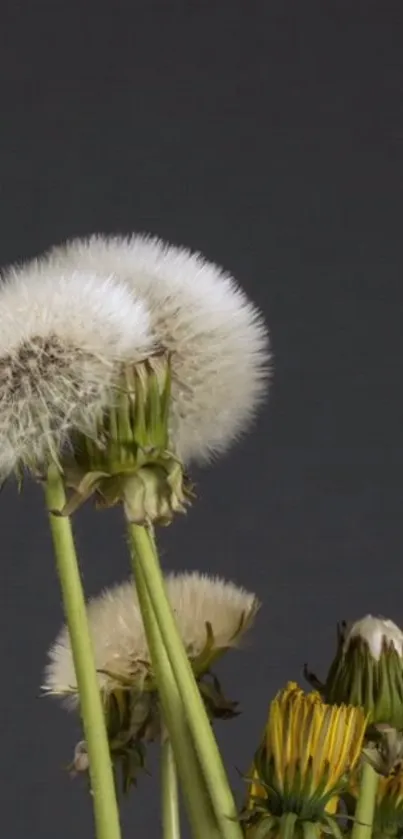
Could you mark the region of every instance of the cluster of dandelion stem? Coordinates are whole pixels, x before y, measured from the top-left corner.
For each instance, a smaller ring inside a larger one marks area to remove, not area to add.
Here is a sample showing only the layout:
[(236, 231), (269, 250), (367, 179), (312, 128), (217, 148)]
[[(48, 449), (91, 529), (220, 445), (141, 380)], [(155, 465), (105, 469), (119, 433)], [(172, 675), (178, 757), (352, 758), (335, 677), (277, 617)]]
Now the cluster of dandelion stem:
[[(0, 484), (14, 472), (20, 485), (28, 472), (44, 486), (67, 627), (59, 650), (73, 683), (45, 683), (45, 692), (70, 698), (82, 715), (83, 738), (76, 748), (71, 771), (89, 774), (97, 839), (120, 839), (121, 832), (118, 802), (119, 774), (125, 790), (136, 783), (148, 742), (160, 739), (161, 750), (163, 831), (165, 839), (178, 839), (180, 831), (178, 800), (181, 786), (192, 832), (197, 839), (241, 839), (243, 828), (211, 724), (237, 715), (237, 704), (225, 696), (211, 666), (246, 628), (257, 610), (253, 595), (239, 589), (247, 609), (230, 610), (231, 592), (227, 592), (228, 615), (235, 614), (220, 635), (221, 619), (203, 621), (195, 648), (187, 643), (159, 564), (156, 530), (187, 510), (195, 495), (183, 464), (224, 451), (248, 425), (265, 391), (270, 357), (267, 330), (261, 315), (231, 277), (199, 255), (149, 237), (135, 235), (127, 238), (97, 236), (68, 243), (22, 265), (12, 266), (3, 273), (0, 302)], [(113, 655), (98, 666), (96, 638), (89, 617), (90, 605), (85, 598), (73, 532), (74, 513), (89, 500), (101, 511), (118, 506), (123, 511), (132, 578), (133, 607), (143, 632), (145, 660), (122, 673)], [(209, 580), (219, 595), (224, 581)], [(199, 596), (206, 591), (201, 578)]]
[[(366, 618), (350, 631), (344, 625), (339, 632), (336, 656), (323, 683), (305, 669), (314, 691), (307, 693), (291, 682), (272, 701), (265, 730), (247, 777), (247, 800), (236, 804), (211, 724), (217, 719), (230, 719), (238, 714), (237, 703), (226, 697), (211, 667), (227, 647), (217, 644), (212, 623), (205, 622), (205, 646), (193, 656), (183, 642), (161, 570), (155, 533), (157, 526), (170, 524), (178, 513), (184, 513), (194, 497), (193, 488), (170, 441), (171, 356), (160, 350), (135, 363), (124, 363), (111, 386), (108, 407), (94, 420), (93, 433), (77, 432), (71, 436), (69, 452), (57, 454), (50, 445), (46, 477), (42, 476), (73, 659), (84, 737), (77, 746), (71, 768), (74, 773), (89, 772), (97, 839), (121, 839), (118, 793), (121, 785), (126, 793), (136, 782), (145, 763), (147, 742), (161, 741), (162, 817), (164, 839), (180, 839), (179, 791), (181, 787), (192, 834), (197, 839), (263, 839), (267, 837), (318, 839), (325, 834), (363, 839), (403, 836), (403, 634), (390, 622)], [(96, 670), (93, 644), (72, 528), (72, 514), (91, 498), (102, 511), (120, 504), (124, 514), (131, 567), (150, 659), (136, 664), (137, 670), (125, 675), (110, 668)], [(252, 604), (249, 615), (241, 614), (234, 638), (240, 635), (256, 610)], [(109, 677), (109, 690), (101, 687), (100, 675)]]
[[(98, 839), (120, 839), (120, 827), (116, 791), (119, 771), (125, 792), (134, 784), (145, 761), (146, 742), (161, 739), (162, 808), (164, 839), (180, 839), (178, 779), (183, 791), (192, 834), (197, 839), (230, 839), (276, 837), (314, 839), (328, 833), (338, 838), (351, 832), (352, 839), (400, 835), (403, 823), (403, 777), (400, 773), (401, 736), (402, 657), (395, 645), (384, 640), (380, 657), (374, 658), (365, 639), (352, 637), (348, 645), (345, 633), (339, 633), (337, 654), (324, 684), (305, 670), (316, 690), (308, 694), (292, 682), (271, 702), (266, 728), (247, 779), (248, 792), (245, 804), (236, 806), (210, 721), (237, 715), (236, 704), (224, 696), (216, 676), (210, 674), (211, 665), (221, 652), (215, 645), (214, 628), (207, 623), (205, 648), (192, 661), (182, 642), (161, 574), (154, 529), (159, 524), (166, 524), (191, 501), (191, 487), (169, 443), (170, 360), (166, 354), (158, 354), (137, 366), (125, 366), (108, 413), (101, 419), (96, 439), (77, 438), (72, 456), (50, 467), (46, 484), (46, 494), (72, 647), (85, 740), (77, 745), (73, 770), (89, 769)], [(125, 516), (132, 569), (151, 659), (142, 669), (141, 682), (107, 671), (115, 686), (108, 694), (99, 690), (70, 520), (76, 508), (93, 496), (101, 509), (121, 503)], [(381, 773), (387, 778), (380, 788), (378, 783)], [(389, 724), (387, 734), (378, 724)]]
[[(163, 740), (164, 828), (167, 838), (179, 836), (176, 770), (179, 775), (193, 835), (240, 839), (242, 834), (235, 804), (211, 724), (212, 718), (228, 718), (236, 714), (236, 704), (224, 697), (216, 677), (207, 678), (216, 653), (212, 626), (206, 625), (206, 646), (195, 661), (190, 661), (182, 642), (166, 592), (158, 557), (154, 531), (156, 525), (169, 523), (176, 512), (183, 512), (192, 494), (180, 463), (169, 447), (170, 363), (167, 354), (157, 354), (138, 366), (125, 366), (109, 410), (100, 423), (96, 439), (77, 437), (72, 455), (49, 469), (46, 485), (46, 494), (73, 655), (85, 739), (76, 749), (73, 769), (89, 768), (98, 839), (119, 839), (120, 828), (116, 796), (116, 771), (121, 771), (124, 790), (136, 782), (138, 770), (144, 763), (144, 742), (158, 733)], [(117, 679), (117, 690), (105, 697), (98, 685), (73, 540), (70, 516), (83, 503), (93, 497), (101, 508), (121, 504), (125, 513), (131, 564), (151, 658), (152, 675), (145, 673), (139, 693)]]

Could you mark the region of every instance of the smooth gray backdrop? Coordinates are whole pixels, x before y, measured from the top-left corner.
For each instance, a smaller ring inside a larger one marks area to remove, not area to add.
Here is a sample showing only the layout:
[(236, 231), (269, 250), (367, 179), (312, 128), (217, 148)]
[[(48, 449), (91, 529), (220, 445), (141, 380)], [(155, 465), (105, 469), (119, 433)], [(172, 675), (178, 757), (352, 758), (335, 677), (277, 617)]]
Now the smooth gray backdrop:
[[(265, 604), (246, 650), (227, 657), (220, 671), (228, 693), (242, 703), (243, 716), (216, 728), (233, 781), (241, 791), (236, 768), (246, 771), (272, 695), (288, 679), (299, 679), (306, 660), (323, 674), (333, 651), (335, 622), (373, 610), (403, 623), (402, 430), (402, 334), (401, 330), (403, 122), (401, 53), (403, 16), (400, 2), (308, 2), (277, 0), (184, 3), (153, 0), (12, 2), (1, 12), (0, 263), (30, 257), (66, 237), (94, 232), (149, 231), (198, 249), (233, 272), (268, 318), (275, 357), (275, 375), (270, 399), (253, 432), (213, 468), (195, 473), (200, 500), (185, 519), (160, 535), (165, 569), (198, 569), (227, 576), (257, 591)], [(63, 619), (40, 488), (29, 486), (20, 499), (12, 485), (1, 495), (0, 770), (1, 828), (6, 839), (84, 839), (93, 835), (90, 803), (83, 783), (70, 781), (63, 771), (79, 733), (76, 721), (39, 694), (46, 649)], [(88, 508), (76, 517), (87, 593), (124, 578), (129, 571), (119, 513), (97, 514)], [(123, 808), (125, 836), (159, 838), (158, 776), (152, 760), (153, 777), (144, 777)]]

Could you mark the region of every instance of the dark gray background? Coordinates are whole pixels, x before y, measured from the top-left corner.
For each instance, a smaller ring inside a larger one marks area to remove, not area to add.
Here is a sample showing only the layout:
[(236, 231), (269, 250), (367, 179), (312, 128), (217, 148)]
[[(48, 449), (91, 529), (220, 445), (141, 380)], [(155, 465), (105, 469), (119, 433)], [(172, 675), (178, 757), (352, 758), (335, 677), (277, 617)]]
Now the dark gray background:
[[(217, 729), (233, 782), (241, 789), (234, 767), (246, 770), (263, 722), (269, 697), (289, 678), (298, 678), (305, 659), (323, 673), (333, 652), (335, 621), (373, 610), (403, 622), (402, 589), (402, 334), (400, 329), (402, 266), (401, 233), (403, 149), (402, 60), (402, 14), (399, 2), (294, 2), (281, 0), (184, 3), (142, 0), (110, 2), (14, 2), (2, 16), (0, 57), (2, 84), (0, 152), (1, 263), (27, 257), (72, 234), (145, 230), (201, 250), (233, 272), (268, 317), (277, 369), (269, 403), (252, 433), (215, 467), (196, 474), (200, 500), (188, 516), (161, 535), (164, 568), (199, 568), (231, 577), (257, 591), (265, 604), (247, 650), (228, 657), (220, 670), (228, 692), (242, 703), (244, 716)], [(46, 650), (62, 620), (60, 601), (40, 489), (30, 486), (20, 499), (12, 486), (1, 497), (1, 700), (0, 805), (3, 833), (9, 839), (91, 837), (91, 809), (83, 783), (70, 781), (62, 772), (79, 732), (74, 720), (38, 692)], [(88, 508), (77, 517), (78, 541), (83, 550), (84, 581), (89, 594), (127, 575), (128, 566), (119, 514), (96, 514)], [(159, 837), (156, 767), (153, 778), (144, 778), (123, 809), (126, 836)]]

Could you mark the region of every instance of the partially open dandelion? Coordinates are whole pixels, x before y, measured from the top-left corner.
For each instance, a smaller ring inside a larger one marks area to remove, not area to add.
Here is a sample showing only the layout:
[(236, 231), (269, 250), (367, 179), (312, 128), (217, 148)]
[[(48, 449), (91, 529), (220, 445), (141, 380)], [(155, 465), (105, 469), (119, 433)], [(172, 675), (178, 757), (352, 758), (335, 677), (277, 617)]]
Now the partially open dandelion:
[(152, 329), (156, 342), (171, 355), (172, 379), (170, 417), (171, 442), (176, 453), (184, 463), (194, 459), (202, 461), (217, 453), (223, 452), (247, 427), (266, 391), (267, 369), (269, 359), (267, 331), (260, 313), (228, 274), (196, 253), (169, 245), (155, 238), (136, 235), (129, 238), (94, 236), (88, 239), (74, 240), (51, 251), (46, 258), (56, 271), (67, 270), (91, 271), (101, 274), (110, 273), (124, 281), (147, 306), (150, 311)]
[(356, 766), (360, 756), (367, 719), (362, 709), (344, 705), (339, 707), (325, 704), (317, 692), (306, 694), (294, 683), (290, 683), (277, 696), (271, 704), (267, 726), (263, 742), (255, 756), (248, 801), (243, 816), (250, 837), (258, 837), (299, 836), (304, 825), (304, 835), (319, 837), (324, 832), (338, 836), (339, 832), (334, 815), (335, 800), (346, 787), (348, 774)]
[[(133, 765), (139, 766), (139, 755), (143, 756), (143, 744), (160, 734), (160, 712), (156, 685), (136, 591), (130, 581), (107, 590), (89, 602), (87, 611), (100, 687), (109, 731), (111, 751), (115, 758), (125, 758), (124, 775), (126, 783), (136, 779), (125, 772), (129, 761), (136, 757)], [(193, 669), (210, 718), (229, 718), (236, 714), (236, 703), (225, 698), (216, 677), (211, 673), (212, 664), (228, 649), (237, 645), (245, 632), (251, 625), (259, 607), (256, 596), (230, 582), (196, 573), (166, 576), (167, 594), (175, 615), (182, 640)], [(46, 693), (62, 698), (68, 707), (75, 708), (79, 702), (73, 659), (67, 629), (63, 628), (49, 652), (49, 663), (46, 668), (44, 689)], [(83, 756), (81, 745), (77, 756), (82, 764)]]
[(97, 421), (110, 397), (110, 387), (116, 376), (116, 365), (129, 361), (135, 363), (151, 353), (154, 347), (149, 328), (149, 318), (144, 304), (136, 299), (128, 287), (105, 273), (57, 271), (42, 262), (35, 262), (8, 269), (4, 274), (0, 292), (0, 477), (5, 478), (13, 469), (27, 467), (43, 472), (50, 460), (57, 458), (72, 432), (79, 432), (90, 438), (96, 436)]
[(347, 703), (362, 706), (368, 714), (369, 722), (374, 724), (385, 723), (399, 730), (403, 728), (403, 634), (399, 627), (390, 620), (368, 615), (350, 625), (342, 623), (338, 629), (338, 640), (336, 653), (325, 682), (321, 683), (311, 674), (307, 674), (312, 684), (320, 690), (325, 700), (331, 703)]

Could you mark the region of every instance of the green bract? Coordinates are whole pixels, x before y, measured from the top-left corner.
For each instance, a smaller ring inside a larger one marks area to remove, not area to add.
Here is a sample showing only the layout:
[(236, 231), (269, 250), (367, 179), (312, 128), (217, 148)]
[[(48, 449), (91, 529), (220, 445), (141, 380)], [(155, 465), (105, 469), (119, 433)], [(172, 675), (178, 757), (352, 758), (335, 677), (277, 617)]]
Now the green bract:
[(193, 496), (191, 484), (184, 475), (181, 464), (169, 444), (169, 402), (171, 381), (170, 360), (166, 353), (159, 352), (137, 365), (124, 365), (119, 385), (111, 391), (110, 406), (103, 416), (94, 439), (81, 436), (74, 439), (74, 456), (62, 463), (66, 484), (73, 492), (63, 512), (68, 516), (93, 495), (98, 506), (103, 509), (123, 502), (128, 520), (137, 524), (169, 524), (176, 512), (183, 513)]

